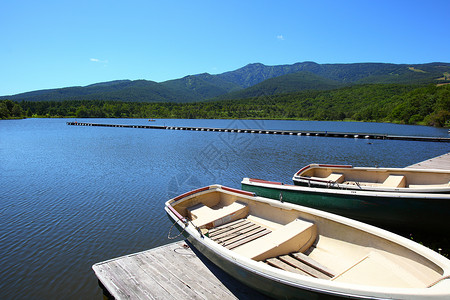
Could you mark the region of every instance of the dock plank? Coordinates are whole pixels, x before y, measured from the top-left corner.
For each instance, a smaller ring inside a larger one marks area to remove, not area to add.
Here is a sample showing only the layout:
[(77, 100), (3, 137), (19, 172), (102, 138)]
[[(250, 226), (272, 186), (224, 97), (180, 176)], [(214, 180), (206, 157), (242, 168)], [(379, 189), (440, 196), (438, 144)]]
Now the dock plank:
[[(153, 280), (164, 283), (165, 284), (160, 286), (169, 293), (176, 299), (183, 299), (187, 298), (192, 299), (204, 299), (204, 294), (196, 292), (199, 291), (198, 287), (192, 288), (186, 281), (185, 274), (179, 274), (170, 268), (168, 268), (169, 264), (167, 259), (159, 254), (152, 256), (144, 255), (136, 257), (135, 261), (140, 261), (146, 274)], [(211, 299), (215, 298), (209, 295)]]
[[(216, 282), (211, 280), (210, 279), (207, 273), (203, 273), (203, 266), (197, 265), (194, 266), (190, 263), (188, 263), (184, 260), (180, 260), (178, 254), (170, 253), (160, 253), (155, 253), (154, 258), (156, 259), (155, 264), (160, 264), (160, 268), (165, 268), (164, 272), (170, 274), (185, 286), (194, 291), (197, 295), (201, 295), (204, 299), (221, 299), (227, 296), (227, 290), (216, 284)], [(178, 262), (174, 265), (173, 261), (177, 261)], [(166, 267), (170, 265), (170, 269)], [(172, 267), (176, 266), (176, 268)]]
[(437, 169), (450, 170), (450, 152), (440, 156), (429, 159), (412, 165), (405, 167), (408, 168), (412, 168), (433, 169)]
[[(155, 264), (146, 264), (139, 260), (140, 256), (136, 256), (134, 257), (125, 257), (123, 263), (121, 266), (126, 272), (130, 281), (134, 283), (134, 284), (130, 286), (137, 296), (144, 298), (152, 298), (152, 294), (156, 293), (159, 295), (163, 295), (168, 294), (175, 299), (182, 297), (190, 297), (194, 299), (201, 299), (187, 290), (180, 288), (171, 280), (166, 277), (167, 272), (165, 272), (159, 268), (157, 268)], [(167, 281), (165, 286), (160, 285), (159, 282), (163, 282)]]
[(118, 300), (125, 299), (161, 299), (165, 300), (196, 299), (219, 299), (223, 300), (234, 299), (269, 299), (263, 295), (239, 282), (221, 270), (196, 250), (186, 246), (185, 240), (160, 247), (94, 264), (92, 268), (100, 282), (113, 298)]

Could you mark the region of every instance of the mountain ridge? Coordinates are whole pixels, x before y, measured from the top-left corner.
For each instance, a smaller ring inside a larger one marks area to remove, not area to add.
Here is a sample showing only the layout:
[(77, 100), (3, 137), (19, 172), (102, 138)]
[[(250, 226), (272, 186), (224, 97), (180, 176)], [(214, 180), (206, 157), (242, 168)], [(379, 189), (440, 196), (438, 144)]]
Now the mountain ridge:
[(202, 73), (160, 82), (148, 80), (118, 80), (96, 83), (85, 86), (77, 86), (33, 91), (7, 96), (1, 96), (0, 100), (7, 99), (17, 101), (54, 101), (77, 100), (103, 100), (133, 102), (193, 102), (214, 99), (232, 99), (255, 96), (262, 93), (268, 95), (312, 89), (332, 89), (348, 85), (363, 84), (382, 84), (386, 83), (409, 84), (443, 83), (448, 81), (448, 75), (446, 80), (442, 81), (443, 74), (450, 74), (450, 63), (437, 62), (422, 64), (361, 63), (341, 64), (320, 64), (308, 61), (291, 64), (269, 66), (259, 63), (252, 63), (235, 70), (213, 75), (208, 73)]

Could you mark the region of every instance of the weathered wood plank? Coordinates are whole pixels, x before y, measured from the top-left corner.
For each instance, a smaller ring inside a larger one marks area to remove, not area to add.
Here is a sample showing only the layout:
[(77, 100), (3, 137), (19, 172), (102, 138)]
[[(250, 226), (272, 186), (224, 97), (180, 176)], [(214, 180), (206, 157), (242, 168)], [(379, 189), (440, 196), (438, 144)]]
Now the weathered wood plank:
[[(128, 289), (127, 283), (121, 279), (122, 271), (117, 265), (113, 262), (109, 264), (97, 264), (93, 266), (93, 267), (98, 278), (109, 292), (117, 299), (128, 299), (132, 298)], [(137, 295), (134, 296), (137, 297)]]
[[(204, 265), (200, 263), (192, 263), (192, 260), (180, 259), (178, 254), (174, 251), (169, 252), (159, 252), (151, 255), (157, 264), (161, 264), (161, 267), (165, 266), (167, 270), (165, 272), (171, 273), (172, 275), (176, 277), (187, 286), (208, 299), (220, 299), (227, 296), (227, 289), (223, 289), (223, 285), (221, 285), (215, 277), (211, 277), (209, 272), (204, 272)], [(191, 249), (188, 250), (194, 255)]]
[(228, 223), (218, 226), (209, 230), (209, 234), (212, 235), (217, 234), (221, 231), (225, 229), (226, 229), (230, 228), (228, 227), (239, 226), (237, 225), (243, 222), (249, 222), (245, 219), (238, 219), (238, 220)]
[(240, 223), (244, 225), (238, 227), (230, 228), (230, 230), (224, 230), (222, 231), (218, 234), (209, 238), (215, 240), (219, 240), (224, 238), (228, 236), (237, 233), (235, 232), (240, 232), (249, 228), (254, 228), (258, 226), (258, 225), (250, 223), (251, 222), (248, 222), (244, 223)]
[(303, 254), (303, 253), (298, 252), (296, 253), (291, 253), (291, 255), (300, 261), (316, 269), (329, 276), (329, 277), (333, 277), (336, 275), (334, 271), (331, 270), (325, 266), (316, 261), (309, 257)]
[[(115, 298), (124, 299), (130, 299), (149, 298), (149, 297), (144, 290), (140, 289), (140, 285), (137, 285), (133, 275), (124, 267), (122, 262), (114, 262), (111, 264), (109, 264), (110, 269), (107, 276), (110, 281), (106, 281), (97, 275), (97, 276), (103, 284), (110, 292)], [(155, 288), (155, 295), (167, 293), (163, 290), (158, 290), (158, 285), (147, 285), (151, 288)], [(126, 278), (135, 284), (130, 285), (125, 281), (121, 279)]]
[(222, 239), (218, 239), (217, 242), (223, 246), (229, 245), (229, 244), (239, 240), (243, 239), (260, 231), (264, 228), (259, 226), (253, 226), (252, 224), (252, 226), (237, 232), (230, 236), (226, 236)]
[(280, 260), (294, 267), (303, 271), (316, 278), (325, 279), (329, 279), (332, 277), (327, 274), (325, 274), (318, 270), (298, 260), (291, 256), (288, 255), (284, 255), (279, 257)]
[[(160, 251), (152, 255), (152, 257), (168, 269), (168, 271), (172, 273), (188, 284), (192, 289), (197, 290), (206, 295), (215, 294), (212, 296), (208, 296), (208, 298), (215, 298), (216, 296), (219, 298), (226, 297), (227, 289), (223, 289), (223, 284), (222, 286), (216, 277), (211, 277), (211, 272), (205, 272), (205, 265), (196, 257), (194, 252), (190, 249), (178, 248), (177, 251)], [(180, 260), (180, 253), (184, 257)], [(185, 259), (186, 254), (190, 259)], [(192, 259), (196, 259), (194, 264)]]
[(271, 258), (266, 260), (267, 263), (272, 266), (283, 270), (299, 274), (306, 276), (312, 276), (300, 269), (295, 268), (281, 260), (277, 258)]
[[(135, 283), (129, 287), (143, 298), (163, 298), (163, 295), (170, 294), (173, 299), (178, 299), (181, 297), (190, 297), (194, 299), (202, 299), (188, 289), (176, 284), (175, 280), (169, 280), (164, 269), (159, 268), (154, 264), (148, 264), (143, 261), (139, 255), (134, 257), (126, 257), (121, 261), (121, 266), (127, 273), (130, 281)], [(159, 284), (164, 281), (164, 285)], [(155, 294), (158, 296), (151, 296)]]
[(219, 299), (223, 300), (234, 299), (267, 299), (266, 297), (251, 289), (229, 276), (195, 250), (184, 247), (185, 241), (170, 244), (153, 249), (98, 263), (92, 267), (97, 277), (101, 283), (115, 299), (162, 299), (166, 300), (193, 299)]
[(406, 168), (412, 168), (431, 169), (439, 169), (450, 170), (450, 152), (440, 156), (429, 159), (409, 166)]
[(255, 231), (263, 228), (255, 224), (248, 224), (250, 225), (244, 228), (239, 228), (236, 230), (231, 231), (233, 232), (226, 233), (222, 236), (218, 238), (214, 238), (213, 240), (220, 244), (223, 244), (230, 241), (231, 240), (241, 239), (251, 234)]
[(269, 229), (263, 228), (263, 230), (258, 232), (259, 233), (254, 234), (243, 239), (238, 240), (230, 244), (224, 245), (227, 249), (231, 249), (230, 250), (246, 243), (254, 240), (265, 235), (270, 233), (271, 232)]

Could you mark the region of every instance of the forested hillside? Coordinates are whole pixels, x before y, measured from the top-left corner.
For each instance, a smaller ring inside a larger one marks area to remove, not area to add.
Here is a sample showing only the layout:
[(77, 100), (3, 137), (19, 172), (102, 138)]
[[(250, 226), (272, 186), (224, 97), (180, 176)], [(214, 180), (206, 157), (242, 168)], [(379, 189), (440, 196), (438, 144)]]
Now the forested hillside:
[(120, 80), (94, 84), (82, 87), (72, 87), (35, 91), (13, 95), (0, 97), (0, 100), (29, 101), (29, 102), (44, 101), (94, 100), (129, 102), (167, 102), (178, 103), (195, 102), (207, 100), (239, 99), (257, 96), (261, 94), (272, 95), (310, 90), (333, 89), (344, 86), (364, 84), (415, 84), (444, 83), (449, 82), (450, 64), (446, 63), (415, 64), (411, 65), (378, 63), (332, 64), (319, 64), (312, 62), (305, 62), (289, 65), (267, 66), (261, 64), (251, 64), (236, 70), (215, 75), (206, 73), (186, 76), (182, 78), (161, 82), (157, 82), (146, 80)]
[(49, 101), (33, 102), (28, 101), (16, 102), (9, 100), (0, 101), (0, 118), (22, 117), (68, 117), (83, 118), (90, 117), (105, 118), (198, 118), (281, 119), (326, 120), (348, 120), (390, 122), (409, 124), (421, 124), (435, 126), (450, 126), (450, 85), (428, 85), (370, 84), (353, 86), (323, 91), (313, 90), (275, 95), (268, 95), (262, 94), (258, 96), (239, 100), (206, 101), (191, 103), (161, 103), (127, 102), (96, 100)]
[(437, 126), (449, 126), (450, 102), (450, 63), (415, 64), (411, 65), (375, 63), (335, 64), (318, 64), (311, 61), (289, 65), (267, 66), (260, 64), (251, 64), (236, 70), (215, 75), (204, 73), (158, 83), (146, 80), (122, 80), (93, 84), (88, 86), (36, 91), (10, 96), (0, 97), (0, 118), (41, 117), (54, 117), (171, 118), (228, 118), (346, 120), (394, 122), (409, 124), (423, 124)]
[(347, 85), (341, 82), (316, 75), (307, 71), (300, 71), (300, 72), (283, 75), (269, 79), (248, 88), (225, 94), (217, 97), (211, 100), (238, 99), (242, 99), (254, 97), (261, 95), (275, 95), (279, 94), (290, 93), (307, 90), (330, 90)]

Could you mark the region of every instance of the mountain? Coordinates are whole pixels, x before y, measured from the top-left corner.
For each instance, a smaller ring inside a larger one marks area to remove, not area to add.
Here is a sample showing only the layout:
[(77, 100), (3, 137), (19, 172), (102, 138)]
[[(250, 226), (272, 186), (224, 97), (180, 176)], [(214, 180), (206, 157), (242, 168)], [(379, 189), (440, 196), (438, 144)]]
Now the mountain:
[(322, 77), (307, 71), (300, 71), (300, 72), (283, 75), (265, 80), (250, 87), (242, 90), (228, 93), (212, 99), (212, 100), (235, 99), (242, 99), (254, 97), (258, 97), (262, 95), (271, 95), (289, 93), (297, 92), (305, 90), (330, 90), (345, 86), (345, 84), (335, 80)]
[(329, 79), (346, 84), (373, 83), (415, 83), (430, 82), (437, 78), (442, 77), (443, 73), (450, 71), (450, 63), (411, 64), (413, 65), (400, 64), (376, 63), (331, 64), (319, 64), (312, 62), (304, 62), (291, 65), (267, 66), (260, 64), (250, 64), (237, 70), (217, 75), (231, 82), (235, 82), (245, 88), (252, 86), (265, 80), (283, 75), (305, 71)]
[(228, 93), (215, 98), (213, 100), (248, 98), (263, 95), (271, 95), (296, 92), (307, 90), (320, 90), (333, 89), (345, 86), (364, 84), (425, 84), (450, 82), (450, 63), (411, 64), (413, 65), (399, 64), (375, 63), (335, 64), (319, 64), (312, 62), (304, 62), (291, 65), (267, 66), (260, 64), (250, 64), (237, 70), (216, 75), (242, 86), (243, 90)]
[(42, 90), (23, 93), (15, 95), (0, 97), (0, 100), (5, 99), (20, 101), (54, 101), (77, 100), (103, 100), (133, 102), (190, 102), (199, 101), (225, 94), (242, 88), (235, 84), (223, 80), (219, 77), (205, 73), (206, 74), (193, 75), (187, 76), (180, 79), (171, 80), (160, 83), (146, 80), (119, 80), (94, 84), (83, 87), (72, 87)]
[(243, 88), (247, 88), (271, 78), (306, 70), (307, 71), (311, 71), (306, 66), (312, 65), (314, 66), (319, 64), (311, 62), (305, 62), (301, 63), (297, 63), (292, 65), (287, 65), (267, 66), (260, 63), (249, 64), (239, 69), (232, 71), (216, 75), (227, 81), (237, 84)]
[(154, 81), (140, 80), (130, 81), (132, 80), (120, 80), (108, 82), (99, 83), (82, 87), (73, 87), (35, 91), (0, 98), (6, 98), (12, 100), (41, 101), (53, 101), (76, 100), (110, 100), (125, 101), (148, 102), (167, 102), (171, 99), (181, 99), (186, 96), (175, 89), (168, 88)]
[(165, 87), (173, 90), (177, 90), (190, 97), (197, 100), (202, 100), (211, 98), (231, 92), (242, 89), (239, 85), (221, 78), (221, 77), (217, 75), (213, 75), (206, 73), (202, 73), (204, 74), (191, 75), (178, 79), (166, 81), (161, 83)]
[(267, 66), (259, 63), (249, 64), (236, 70), (214, 75), (206, 73), (186, 76), (182, 78), (160, 82), (145, 80), (121, 80), (99, 83), (81, 87), (72, 87), (34, 91), (13, 95), (0, 97), (0, 100), (5, 99), (17, 101), (54, 101), (77, 100), (103, 100), (137, 102), (193, 102), (211, 99), (233, 99), (251, 97), (263, 94), (270, 95), (295, 92), (305, 90), (316, 90), (333, 89), (343, 86), (359, 84), (385, 84), (389, 83), (410, 84), (445, 83), (449, 82), (450, 63), (410, 64), (365, 63), (343, 64), (319, 64), (312, 62), (303, 62), (287, 65)]

